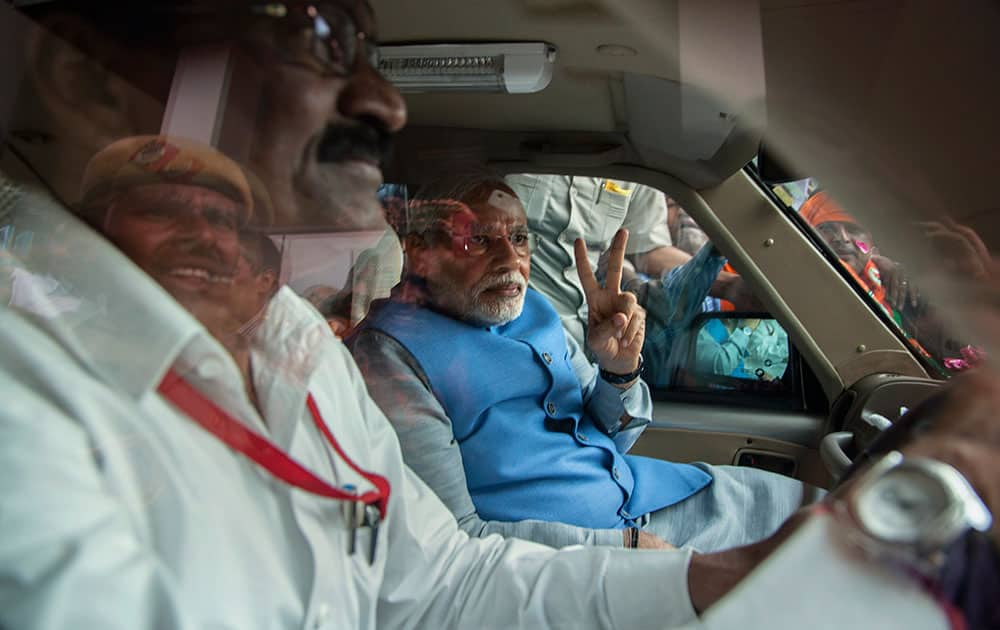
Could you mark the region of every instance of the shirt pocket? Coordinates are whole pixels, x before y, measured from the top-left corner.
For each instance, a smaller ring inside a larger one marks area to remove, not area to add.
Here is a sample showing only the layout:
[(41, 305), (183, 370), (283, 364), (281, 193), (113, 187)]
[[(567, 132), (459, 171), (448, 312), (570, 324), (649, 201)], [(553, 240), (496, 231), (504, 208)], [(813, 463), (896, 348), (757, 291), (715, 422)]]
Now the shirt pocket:
[(595, 237), (599, 237), (599, 241), (588, 239), (588, 241), (598, 244), (602, 250), (607, 249), (615, 233), (623, 224), (628, 211), (629, 201), (635, 185), (630, 183), (611, 180), (604, 180), (601, 185), (594, 211), (601, 219), (598, 223), (601, 227)]

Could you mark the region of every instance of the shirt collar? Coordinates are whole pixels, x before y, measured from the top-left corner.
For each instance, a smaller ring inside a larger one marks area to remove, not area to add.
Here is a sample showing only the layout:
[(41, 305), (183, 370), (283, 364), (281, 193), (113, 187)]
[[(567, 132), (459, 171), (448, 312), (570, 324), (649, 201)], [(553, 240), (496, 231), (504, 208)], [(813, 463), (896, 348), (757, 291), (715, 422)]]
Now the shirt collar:
[(272, 298), (266, 308), (266, 312), (255, 332), (251, 342), (255, 361), (255, 383), (258, 378), (269, 381), (278, 377), (295, 386), (306, 387), (311, 374), (323, 355), (323, 344), (335, 339), (326, 321), (315, 308), (285, 285)]

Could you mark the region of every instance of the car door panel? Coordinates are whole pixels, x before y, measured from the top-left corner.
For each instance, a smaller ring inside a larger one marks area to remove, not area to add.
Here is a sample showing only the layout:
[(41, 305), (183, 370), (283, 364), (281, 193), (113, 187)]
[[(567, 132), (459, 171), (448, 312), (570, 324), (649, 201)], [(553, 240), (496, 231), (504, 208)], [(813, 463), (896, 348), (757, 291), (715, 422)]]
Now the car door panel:
[(820, 415), (799, 412), (753, 409), (729, 406), (659, 401), (654, 404), (654, 420), (632, 449), (631, 453), (675, 461), (701, 461), (717, 465), (751, 465), (787, 473), (821, 487), (829, 487), (832, 480), (819, 457), (818, 445), (827, 428), (827, 420)]

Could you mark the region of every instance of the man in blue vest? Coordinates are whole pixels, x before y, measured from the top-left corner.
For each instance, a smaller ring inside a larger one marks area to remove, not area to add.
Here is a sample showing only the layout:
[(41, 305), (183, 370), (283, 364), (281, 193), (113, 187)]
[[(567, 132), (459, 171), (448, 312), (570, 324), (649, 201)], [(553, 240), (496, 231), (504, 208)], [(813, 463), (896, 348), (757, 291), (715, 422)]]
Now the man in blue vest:
[(626, 454), (651, 419), (652, 407), (647, 386), (639, 379), (645, 315), (632, 294), (618, 290), (628, 234), (621, 230), (612, 242), (605, 288), (596, 281), (581, 241), (575, 243), (578, 270), (589, 310), (587, 343), (598, 364), (591, 364), (578, 344), (565, 334), (556, 311), (544, 296), (527, 287), (533, 241), (521, 202), (503, 180), (479, 179), (410, 206), (406, 226), (398, 226), (406, 252), (406, 277), (392, 298), (377, 305), (350, 344), (372, 394), (397, 429), (407, 464), (432, 487), (471, 536), (498, 533), (560, 546), (583, 543), (622, 546), (662, 546), (662, 541), (710, 551), (753, 542), (771, 534), (803, 501), (803, 485), (799, 481), (755, 469), (674, 463)]

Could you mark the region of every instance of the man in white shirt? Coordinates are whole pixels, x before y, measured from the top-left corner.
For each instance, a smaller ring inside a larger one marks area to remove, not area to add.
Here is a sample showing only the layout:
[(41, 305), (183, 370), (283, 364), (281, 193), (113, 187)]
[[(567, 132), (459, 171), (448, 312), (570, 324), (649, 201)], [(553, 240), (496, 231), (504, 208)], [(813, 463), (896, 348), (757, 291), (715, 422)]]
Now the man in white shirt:
[[(685, 551), (667, 556), (556, 551), (511, 539), (469, 540), (438, 500), (403, 464), (393, 430), (369, 397), (349, 355), (317, 312), (286, 288), (278, 291), (253, 335), (242, 335), (232, 292), (239, 254), (238, 232), (251, 205), (234, 164), (212, 151), (174, 138), (144, 137), (121, 140), (99, 154), (86, 174), (82, 215), (120, 249), (120, 253), (56, 208), (37, 202), (26, 224), (42, 233), (55, 221), (69, 226), (70, 246), (99, 251), (98, 268), (70, 273), (91, 294), (108, 295), (109, 314), (80, 324), (40, 318), (29, 312), (3, 311), (3, 368), (7, 401), (0, 423), (4, 536), (0, 548), (4, 627), (299, 627), (357, 627), (569, 625), (582, 618), (603, 618), (614, 624), (636, 625), (662, 615), (679, 623), (693, 618), (682, 571), (656, 595), (631, 589), (629, 580), (645, 574), (647, 582), (691, 559)], [(346, 523), (345, 502), (301, 491), (245, 457), (224, 435), (249, 431), (265, 438), (312, 473), (355, 498), (381, 491), (382, 518)], [(233, 422), (216, 434), (170, 392), (179, 381), (192, 387)], [(560, 586), (570, 574), (578, 584), (570, 596), (526, 598), (528, 592)], [(184, 170), (191, 162), (203, 165), (195, 176)], [(155, 157), (156, 170), (143, 172), (150, 155)]]

